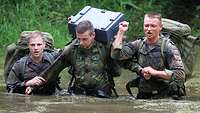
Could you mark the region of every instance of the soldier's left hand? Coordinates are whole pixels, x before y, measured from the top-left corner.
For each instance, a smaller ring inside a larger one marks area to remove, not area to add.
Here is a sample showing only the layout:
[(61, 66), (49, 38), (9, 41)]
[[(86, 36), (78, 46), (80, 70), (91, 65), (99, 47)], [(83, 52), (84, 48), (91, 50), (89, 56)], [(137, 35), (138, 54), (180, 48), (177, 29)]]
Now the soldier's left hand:
[(153, 69), (152, 67), (148, 66), (149, 67), (145, 67), (142, 69), (142, 73), (150, 74), (152, 76), (156, 76), (157, 74), (157, 70)]

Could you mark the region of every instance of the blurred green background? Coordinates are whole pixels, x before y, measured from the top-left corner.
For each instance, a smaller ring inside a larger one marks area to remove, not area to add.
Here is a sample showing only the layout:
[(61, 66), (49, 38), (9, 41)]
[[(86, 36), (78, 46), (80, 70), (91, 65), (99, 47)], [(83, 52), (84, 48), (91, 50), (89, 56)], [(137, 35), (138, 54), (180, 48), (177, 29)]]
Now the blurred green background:
[(169, 18), (185, 23), (189, 24), (191, 26), (193, 35), (200, 36), (200, 5), (199, 0), (169, 0), (165, 1), (155, 0), (0, 0), (0, 43), (1, 57), (3, 54), (3, 52), (7, 45), (14, 42), (18, 39), (21, 32), (27, 30), (39, 30), (51, 33), (55, 40), (55, 47), (62, 47), (70, 40), (70, 36), (68, 35), (67, 24), (67, 19), (70, 15), (74, 15), (80, 11), (84, 7), (87, 5), (98, 8), (114, 11), (118, 11), (124, 13), (126, 20), (130, 22), (130, 28), (127, 34), (128, 37), (134, 37), (139, 35), (143, 35), (143, 16), (145, 12), (153, 11), (160, 12), (164, 17)]

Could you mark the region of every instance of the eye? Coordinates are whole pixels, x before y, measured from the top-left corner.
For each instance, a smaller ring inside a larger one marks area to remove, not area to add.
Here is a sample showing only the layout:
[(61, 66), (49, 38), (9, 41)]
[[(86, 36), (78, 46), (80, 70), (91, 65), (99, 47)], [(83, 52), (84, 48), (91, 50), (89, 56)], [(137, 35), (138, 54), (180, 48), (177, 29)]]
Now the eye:
[(35, 46), (35, 44), (30, 44), (30, 46)]
[(38, 44), (37, 45), (37, 46), (41, 46), (43, 44), (40, 43)]
[(145, 27), (149, 27), (148, 23), (147, 25), (146, 23)]
[(154, 24), (150, 25), (154, 28), (158, 26)]

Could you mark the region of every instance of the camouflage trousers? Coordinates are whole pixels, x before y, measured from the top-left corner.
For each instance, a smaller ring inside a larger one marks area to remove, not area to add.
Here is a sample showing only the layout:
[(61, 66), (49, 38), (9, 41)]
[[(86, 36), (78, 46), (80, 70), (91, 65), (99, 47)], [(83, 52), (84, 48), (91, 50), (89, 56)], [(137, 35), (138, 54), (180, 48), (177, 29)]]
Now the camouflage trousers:
[(108, 98), (112, 95), (111, 84), (109, 83), (102, 85), (104, 86), (93, 88), (89, 88), (82, 86), (79, 85), (75, 82), (71, 88), (70, 89), (72, 94), (83, 95), (90, 96), (94, 96), (104, 98)]
[(111, 95), (112, 89), (112, 85), (109, 79), (109, 75), (110, 76), (106, 71), (91, 71), (89, 72), (88, 72), (78, 76), (75, 76), (74, 81), (72, 85), (70, 91), (71, 89), (71, 92), (75, 94), (79, 94), (91, 96), (103, 97), (107, 98), (105, 97), (110, 97)]

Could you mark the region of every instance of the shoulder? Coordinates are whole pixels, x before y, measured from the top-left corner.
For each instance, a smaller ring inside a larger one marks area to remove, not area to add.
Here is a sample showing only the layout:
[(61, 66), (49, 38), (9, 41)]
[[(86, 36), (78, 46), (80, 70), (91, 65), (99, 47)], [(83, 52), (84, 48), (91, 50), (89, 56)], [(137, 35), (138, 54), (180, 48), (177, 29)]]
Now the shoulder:
[(111, 42), (105, 43), (97, 41), (95, 41), (96, 46), (100, 51), (104, 50), (105, 51), (110, 51), (112, 43)]
[(165, 38), (166, 42), (165, 40), (165, 47), (164, 51), (167, 51), (168, 53), (175, 54), (179, 54), (180, 53), (179, 50), (174, 42), (169, 38)]
[(12, 68), (14, 70), (18, 70), (22, 68), (23, 64), (25, 64), (28, 58), (28, 56), (25, 56), (21, 58), (15, 62)]
[(71, 56), (75, 51), (75, 49), (79, 47), (79, 43), (78, 39), (73, 39), (71, 42), (66, 45), (65, 46), (63, 49), (61, 54), (63, 55), (61, 56)]
[(59, 51), (55, 51), (53, 52), (44, 52), (44, 57), (51, 57), (55, 58), (59, 55)]
[(135, 40), (126, 44), (128, 45), (126, 46), (130, 46), (132, 48), (140, 48), (140, 46), (141, 46), (145, 43), (146, 39), (146, 37), (142, 37), (138, 38)]
[(21, 63), (26, 62), (29, 57), (30, 56), (25, 56), (16, 61), (16, 63)]

